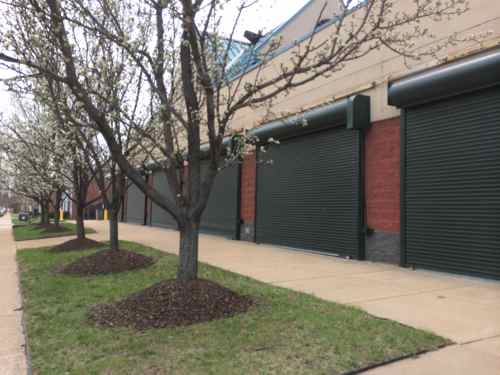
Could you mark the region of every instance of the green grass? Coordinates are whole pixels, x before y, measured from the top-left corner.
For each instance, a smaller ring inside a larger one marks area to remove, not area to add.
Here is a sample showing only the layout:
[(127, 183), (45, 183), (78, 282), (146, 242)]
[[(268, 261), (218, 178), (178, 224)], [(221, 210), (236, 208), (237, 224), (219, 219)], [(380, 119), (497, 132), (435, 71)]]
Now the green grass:
[(391, 321), (376, 318), (356, 308), (324, 301), (312, 296), (269, 285), (204, 264), (200, 264), (200, 276), (215, 281), (240, 293), (254, 296), (259, 302), (250, 312), (227, 319), (178, 328), (169, 328), (139, 332), (125, 328), (99, 329), (87, 321), (88, 308), (94, 304), (114, 302), (162, 280), (175, 277), (177, 257), (149, 248), (126, 242), (122, 246), (158, 259), (154, 266), (147, 269), (108, 276), (83, 278), (53, 274), (54, 268), (96, 251), (53, 254), (47, 248), (18, 251), (29, 348), (31, 352), (34, 372), (39, 375), (79, 374), (84, 375), (101, 374), (105, 375), (224, 374), (337, 374), (424, 350), (432, 350), (447, 344), (446, 340), (430, 333), (407, 327)]
[(39, 217), (34, 218), (30, 218), (28, 222), (24, 221), (20, 221), (17, 216), (17, 214), (12, 214), (11, 217), (12, 224), (17, 226), (18, 225), (26, 225), (35, 224), (40, 222)]
[[(56, 237), (67, 236), (71, 235), (76, 234), (76, 225), (72, 223), (62, 222), (60, 224), (60, 230), (55, 231), (52, 229), (49, 230), (45, 228), (38, 226), (38, 221), (26, 222), (19, 222), (17, 218), (12, 220), (14, 225), (13, 228), (13, 232), (15, 241), (22, 241), (39, 239)], [(95, 233), (94, 229), (86, 228), (86, 234)]]

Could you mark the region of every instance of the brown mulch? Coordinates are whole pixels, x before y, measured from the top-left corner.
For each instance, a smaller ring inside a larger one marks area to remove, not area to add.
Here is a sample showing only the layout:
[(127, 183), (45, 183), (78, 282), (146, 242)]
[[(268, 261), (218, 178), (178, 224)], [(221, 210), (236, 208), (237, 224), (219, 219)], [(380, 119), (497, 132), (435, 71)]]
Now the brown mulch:
[(68, 232), (68, 229), (62, 226), (57, 226), (54, 224), (35, 224), (36, 227), (44, 230), (45, 232), (50, 233)]
[(69, 264), (58, 269), (57, 272), (65, 274), (84, 276), (103, 275), (122, 272), (144, 268), (151, 266), (155, 261), (153, 258), (133, 252), (125, 250), (116, 251), (108, 249), (109, 250), (103, 250), (91, 255), (80, 258)]
[(176, 280), (168, 280), (160, 282), (125, 299), (113, 304), (105, 304), (94, 306), (90, 312), (90, 319), (102, 327), (131, 327), (141, 331), (145, 329), (183, 326), (220, 319), (233, 316), (237, 314), (246, 312), (253, 304), (253, 299), (247, 296), (240, 295), (216, 283), (202, 279), (185, 282)]
[(94, 240), (86, 238), (82, 239), (75, 238), (55, 246), (50, 250), (53, 252), (66, 252), (73, 251), (86, 250), (104, 245), (104, 244)]

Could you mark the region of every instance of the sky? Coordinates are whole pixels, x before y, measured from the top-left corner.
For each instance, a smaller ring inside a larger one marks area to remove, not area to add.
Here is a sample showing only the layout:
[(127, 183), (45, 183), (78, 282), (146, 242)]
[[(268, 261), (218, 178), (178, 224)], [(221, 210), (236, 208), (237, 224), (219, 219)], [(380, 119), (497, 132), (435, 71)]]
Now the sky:
[[(235, 35), (235, 39), (244, 40), (243, 34), (245, 30), (257, 32), (262, 30), (264, 33), (273, 29), (287, 20), (305, 5), (310, 0), (259, 0), (256, 4), (244, 12), (239, 23), (237, 35)], [(223, 21), (223, 29), (225, 24), (228, 33), (230, 33), (237, 12), (234, 6), (230, 6), (225, 9), (224, 14), (227, 15)], [(232, 3), (239, 3), (237, 1)]]
[[(240, 20), (238, 28), (238, 32), (234, 38), (238, 40), (244, 40), (243, 34), (245, 30), (250, 30), (256, 32), (261, 31), (266, 32), (271, 30), (287, 20), (310, 0), (259, 0), (256, 4), (245, 12)], [(222, 29), (229, 35), (237, 13), (235, 6), (229, 6), (225, 7), (222, 22)], [(8, 116), (12, 108), (10, 96), (7, 92), (4, 85), (0, 82), (0, 112)], [(8, 71), (0, 69), (0, 78), (5, 78), (11, 76)], [(231, 3), (239, 3), (237, 0)]]

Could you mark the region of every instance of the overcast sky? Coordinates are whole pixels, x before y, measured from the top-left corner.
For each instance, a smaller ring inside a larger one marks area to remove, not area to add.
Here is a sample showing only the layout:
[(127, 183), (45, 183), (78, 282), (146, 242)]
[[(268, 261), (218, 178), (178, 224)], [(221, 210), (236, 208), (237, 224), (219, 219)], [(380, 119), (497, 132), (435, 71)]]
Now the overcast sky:
[[(244, 40), (243, 33), (246, 30), (250, 30), (256, 32), (261, 30), (265, 32), (269, 31), (287, 20), (310, 0), (260, 0), (257, 4), (245, 12), (240, 20), (238, 28), (239, 31), (235, 37), (237, 39)], [(236, 10), (233, 8), (226, 8), (225, 13), (227, 14), (227, 18), (226, 22), (229, 33), (236, 15)]]
[[(260, 0), (256, 5), (245, 12), (239, 23), (238, 30), (240, 31), (235, 35), (235, 39), (244, 40), (243, 33), (246, 29), (256, 32), (260, 30), (267, 32), (284, 22), (294, 14), (310, 0)], [(0, 83), (0, 111), (7, 115), (11, 112), (11, 102), (10, 95), (6, 92), (4, 84)], [(230, 7), (225, 10), (223, 21), (223, 28), (227, 29), (227, 33), (229, 34), (236, 15), (236, 9)], [(0, 69), (0, 78), (5, 78), (9, 76), (9, 72)]]

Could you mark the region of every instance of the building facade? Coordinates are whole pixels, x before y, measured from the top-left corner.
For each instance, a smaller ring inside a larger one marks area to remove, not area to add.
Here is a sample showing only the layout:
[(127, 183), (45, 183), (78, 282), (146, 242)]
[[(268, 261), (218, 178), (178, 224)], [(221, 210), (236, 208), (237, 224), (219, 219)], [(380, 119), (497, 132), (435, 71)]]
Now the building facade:
[[(470, 0), (470, 11), (463, 16), (430, 25), (432, 33), (439, 36), (437, 43), (455, 34), (464, 41), (439, 51), (439, 58), (426, 58), (410, 65), (402, 57), (387, 50), (380, 50), (352, 62), (341, 71), (327, 78), (320, 78), (274, 101), (273, 112), (290, 114), (286, 121), (267, 119), (262, 109), (249, 109), (241, 112), (235, 120), (235, 127), (243, 128), (263, 139), (271, 137), (280, 140), (280, 144), (266, 145), (264, 150), (257, 148), (229, 173), (219, 175), (205, 218), (204, 229), (217, 231), (237, 239), (267, 243), (363, 260), (379, 261), (491, 278), (500, 278), (500, 9), (496, 2), (487, 0)], [(263, 38), (262, 44), (276, 35), (291, 43), (317, 27), (314, 9), (321, 9), (321, 0), (313, 0), (289, 21)], [(162, 216), (137, 188), (132, 187), (128, 194), (126, 216), (129, 220), (143, 224), (171, 227), (172, 219)], [(329, 28), (334, 27), (334, 14), (341, 4), (331, 1), (316, 38), (328, 38)], [(284, 47), (273, 61), (278, 65), (290, 58), (291, 50)], [(153, 173), (150, 182), (161, 189), (167, 184)], [(307, 129), (289, 125), (304, 118), (308, 119)], [(413, 5), (412, 0), (402, 0), (396, 3), (403, 10)], [(254, 71), (249, 69), (242, 73), (251, 80)], [(479, 41), (467, 36), (485, 34)]]

